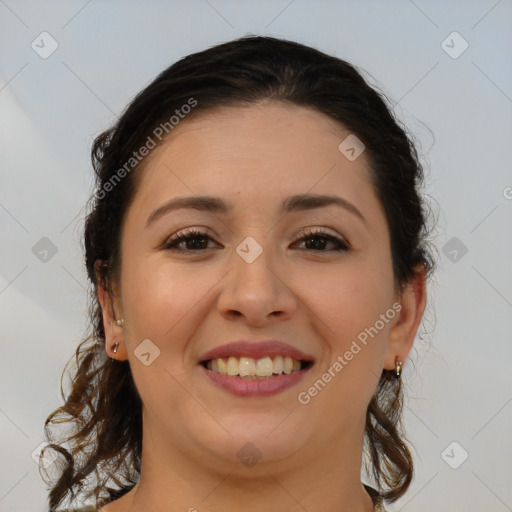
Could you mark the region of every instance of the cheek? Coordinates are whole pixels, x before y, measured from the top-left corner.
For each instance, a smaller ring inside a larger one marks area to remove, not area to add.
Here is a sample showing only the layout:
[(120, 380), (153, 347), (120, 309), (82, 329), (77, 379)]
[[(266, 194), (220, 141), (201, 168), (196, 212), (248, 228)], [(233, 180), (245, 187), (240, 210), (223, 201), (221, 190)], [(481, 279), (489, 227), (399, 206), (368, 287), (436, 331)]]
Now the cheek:
[(211, 286), (206, 274), (201, 271), (201, 279), (198, 279), (198, 272), (190, 270), (184, 266), (155, 261), (151, 257), (145, 260), (141, 258), (139, 263), (127, 261), (123, 283), (123, 307), (126, 314), (130, 319), (130, 325), (136, 325), (138, 333), (148, 337), (152, 336), (161, 339), (172, 334), (178, 327), (182, 328), (186, 322), (181, 322), (200, 300), (205, 291)]
[(366, 260), (360, 259), (348, 260), (335, 269), (323, 272), (316, 272), (314, 276), (304, 272), (301, 279), (301, 289), (306, 293), (307, 303), (317, 315), (316, 325), (319, 337), (323, 339), (327, 357), (321, 361), (316, 373), (300, 388), (303, 393), (301, 404), (309, 400), (309, 405), (320, 414), (336, 417), (342, 411), (350, 418), (358, 415), (362, 418), (378, 383), (386, 350), (389, 333), (395, 312), (392, 308), (393, 292), (391, 261), (375, 258)]
[[(324, 269), (317, 269), (313, 272), (303, 271), (300, 278), (301, 300), (310, 308), (314, 310), (319, 320), (318, 324), (323, 326), (322, 334), (331, 341), (331, 348), (341, 350), (367, 328), (371, 326), (379, 319), (381, 314), (391, 307), (393, 294), (391, 266), (390, 262), (354, 257), (345, 261), (339, 265), (334, 265)], [(385, 335), (390, 327), (387, 323), (382, 330)]]
[[(191, 365), (189, 345), (214, 307), (214, 303), (211, 299), (223, 274), (213, 266), (205, 266), (200, 269), (191, 265), (172, 264), (161, 257), (152, 259), (127, 261), (123, 281), (123, 308), (127, 321), (126, 340), (135, 381), (142, 394), (166, 393), (161, 383), (167, 382), (177, 387), (174, 377), (181, 382), (186, 378)], [(155, 371), (148, 371), (137, 358), (142, 341), (148, 339), (156, 345), (158, 356), (149, 368)]]
[[(125, 339), (128, 349), (130, 366), (136, 386), (147, 411), (155, 421), (171, 421), (172, 414), (161, 410), (162, 404), (166, 404), (170, 411), (179, 409), (183, 404), (183, 389), (179, 383), (184, 381), (186, 371), (184, 360), (187, 342), (193, 334), (197, 324), (194, 320), (194, 314), (205, 292), (211, 286), (203, 273), (200, 280), (197, 272), (183, 271), (183, 267), (163, 263), (149, 257), (132, 258), (126, 258), (122, 276), (123, 308), (126, 321)], [(146, 347), (142, 353), (140, 347)]]

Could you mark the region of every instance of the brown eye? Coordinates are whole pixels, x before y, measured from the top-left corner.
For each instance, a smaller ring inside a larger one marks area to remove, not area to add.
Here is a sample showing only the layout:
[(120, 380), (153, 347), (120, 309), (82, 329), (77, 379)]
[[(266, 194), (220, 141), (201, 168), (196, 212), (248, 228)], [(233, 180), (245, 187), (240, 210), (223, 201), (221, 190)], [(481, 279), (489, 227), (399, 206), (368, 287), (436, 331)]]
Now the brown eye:
[[(303, 236), (294, 243), (302, 242), (306, 244), (305, 250), (308, 250), (318, 252), (347, 251), (350, 249), (347, 243), (342, 239), (318, 230), (309, 232), (305, 231)], [(331, 245), (331, 249), (325, 248)]]
[(213, 239), (206, 233), (193, 229), (189, 229), (178, 233), (166, 241), (163, 246), (162, 249), (173, 250), (179, 252), (199, 252), (208, 249), (208, 241)]

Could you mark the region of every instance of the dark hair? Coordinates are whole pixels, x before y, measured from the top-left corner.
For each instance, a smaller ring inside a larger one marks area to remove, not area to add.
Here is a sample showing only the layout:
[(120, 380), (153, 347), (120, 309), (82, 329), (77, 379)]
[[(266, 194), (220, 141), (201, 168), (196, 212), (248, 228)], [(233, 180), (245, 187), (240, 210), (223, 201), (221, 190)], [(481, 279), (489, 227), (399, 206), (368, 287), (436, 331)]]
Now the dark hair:
[[(150, 147), (166, 137), (176, 125), (204, 112), (226, 106), (250, 106), (267, 100), (311, 108), (341, 123), (365, 144), (372, 182), (384, 210), (389, 228), (394, 278), (400, 289), (413, 278), (421, 264), (428, 278), (435, 267), (427, 239), (427, 209), (418, 191), (424, 177), (414, 144), (390, 112), (381, 94), (367, 84), (359, 72), (347, 62), (298, 43), (269, 37), (248, 36), (184, 57), (164, 71), (134, 99), (114, 126), (97, 137), (92, 148), (92, 160), (96, 176), (97, 191), (91, 199), (84, 234), (86, 268), (91, 283), (91, 331), (76, 350), (76, 363), (68, 396), (62, 392), (65, 404), (51, 413), (44, 424), (49, 445), (64, 457), (63, 464), (50, 490), (49, 499), (51, 512), (67, 497), (73, 499), (77, 494), (114, 499), (129, 491), (138, 479), (141, 462), (142, 427), (142, 404), (133, 380), (128, 362), (110, 362), (104, 347), (105, 335), (101, 311), (96, 295), (98, 284), (111, 291), (120, 266), (120, 231), (126, 210), (137, 188), (136, 178), (143, 147)], [(400, 383), (391, 371), (384, 370), (366, 414), (365, 448), (370, 460), (369, 472), (386, 500), (394, 501), (404, 494), (412, 480), (413, 462), (400, 425), (402, 398)], [(53, 436), (51, 425), (70, 424), (74, 430), (68, 435)], [(91, 489), (88, 481), (92, 476), (97, 480)]]

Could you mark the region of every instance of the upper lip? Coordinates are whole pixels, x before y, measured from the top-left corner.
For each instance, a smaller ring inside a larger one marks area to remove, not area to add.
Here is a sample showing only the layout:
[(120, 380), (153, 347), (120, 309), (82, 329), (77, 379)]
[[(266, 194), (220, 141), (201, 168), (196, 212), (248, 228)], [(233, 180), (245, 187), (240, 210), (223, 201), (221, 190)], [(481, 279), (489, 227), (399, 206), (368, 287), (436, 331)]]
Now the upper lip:
[(231, 356), (239, 358), (242, 357), (250, 357), (257, 359), (267, 356), (271, 357), (278, 356), (289, 357), (301, 361), (312, 361), (315, 359), (310, 355), (306, 354), (300, 350), (293, 346), (278, 340), (270, 340), (254, 341), (238, 340), (213, 348), (201, 356), (200, 362), (203, 362), (219, 358), (227, 358)]

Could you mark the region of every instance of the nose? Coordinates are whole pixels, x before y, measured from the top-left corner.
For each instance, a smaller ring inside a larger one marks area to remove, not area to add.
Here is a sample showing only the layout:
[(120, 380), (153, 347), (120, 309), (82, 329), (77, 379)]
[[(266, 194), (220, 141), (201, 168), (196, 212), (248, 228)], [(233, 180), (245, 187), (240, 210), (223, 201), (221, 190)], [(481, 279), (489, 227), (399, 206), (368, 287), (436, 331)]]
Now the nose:
[(297, 299), (288, 282), (284, 264), (278, 264), (278, 256), (269, 249), (263, 249), (262, 253), (253, 261), (246, 260), (235, 251), (233, 255), (233, 267), (224, 280), (217, 305), (219, 313), (225, 318), (231, 321), (238, 320), (254, 326), (263, 326), (271, 322), (283, 321), (291, 318), (297, 309)]

